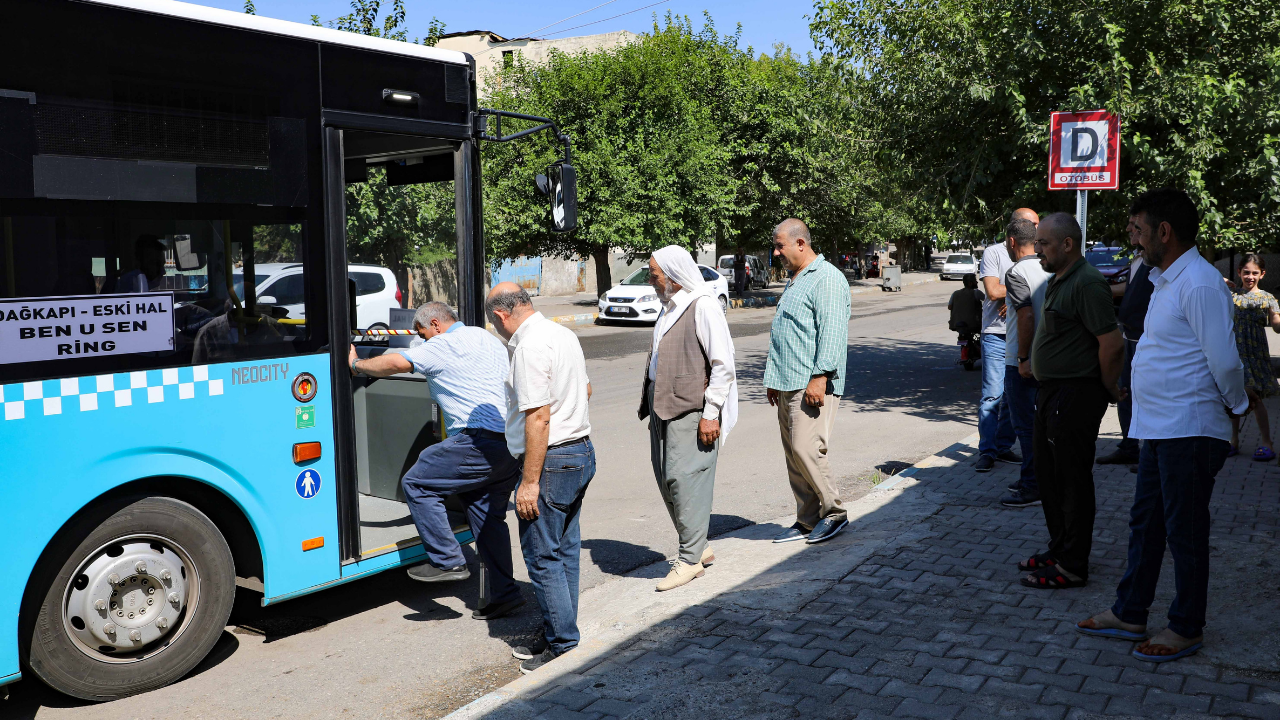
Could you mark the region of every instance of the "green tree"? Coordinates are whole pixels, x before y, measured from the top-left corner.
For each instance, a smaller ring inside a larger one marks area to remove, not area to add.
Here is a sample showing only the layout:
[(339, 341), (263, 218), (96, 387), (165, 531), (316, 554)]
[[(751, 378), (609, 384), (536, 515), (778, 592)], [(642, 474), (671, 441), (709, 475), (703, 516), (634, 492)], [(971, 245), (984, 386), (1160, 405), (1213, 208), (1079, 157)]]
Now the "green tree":
[(610, 287), (609, 254), (611, 247), (638, 256), (673, 242), (691, 248), (715, 239), (734, 197), (733, 180), (725, 175), (728, 157), (714, 104), (723, 94), (726, 59), (735, 52), (737, 36), (721, 37), (710, 24), (696, 32), (687, 19), (668, 17), (665, 25), (621, 47), (570, 54), (553, 51), (547, 62), (535, 66), (521, 59), (489, 81), (487, 104), (500, 109), (553, 118), (573, 140), (573, 162), (578, 174), (578, 229), (563, 235), (551, 232), (547, 200), (536, 193), (530, 179), (558, 157), (562, 149), (551, 137), (503, 144), (486, 143), (483, 155), (487, 237), (492, 257), (507, 258), (524, 254), (595, 258), (598, 292)]
[(1083, 0), (1066, 4), (1044, 0), (819, 0), (811, 28), (816, 42), (860, 81), (881, 168), (899, 168), (932, 216), (925, 223), (949, 229), (949, 237), (976, 241), (994, 234), (1011, 208), (1024, 204), (1048, 211), (1072, 208), (1073, 194), (1047, 192), (1048, 123), (1050, 111), (1107, 109), (1121, 116), (1120, 192), (1091, 193), (1090, 236), (1121, 242), (1127, 203), (1140, 190), (1161, 186), (1182, 187), (1195, 197), (1203, 214), (1202, 237), (1210, 246), (1246, 248), (1280, 243), (1280, 99), (1280, 6), (1270, 0)]

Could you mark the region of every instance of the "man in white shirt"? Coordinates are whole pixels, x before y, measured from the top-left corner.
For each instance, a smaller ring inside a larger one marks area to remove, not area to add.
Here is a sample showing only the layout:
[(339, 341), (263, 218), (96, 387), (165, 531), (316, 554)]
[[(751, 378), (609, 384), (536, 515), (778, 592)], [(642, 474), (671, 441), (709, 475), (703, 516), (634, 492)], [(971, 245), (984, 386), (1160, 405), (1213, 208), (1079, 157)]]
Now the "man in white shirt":
[(1223, 467), (1231, 435), (1231, 417), (1245, 415), (1255, 400), (1245, 390), (1243, 369), (1233, 335), (1234, 308), (1220, 273), (1199, 254), (1195, 244), (1200, 218), (1193, 201), (1181, 190), (1157, 189), (1139, 195), (1131, 209), (1154, 287), (1132, 366), (1133, 412), (1129, 436), (1142, 440), (1135, 497), (1131, 513), (1128, 564), (1111, 609), (1077, 624), (1081, 633), (1132, 640), (1145, 638), (1148, 610), (1154, 599), (1166, 543), (1174, 560), (1176, 595), (1168, 610), (1168, 627), (1132, 650), (1135, 658), (1162, 663), (1196, 653), (1202, 644), (1208, 589), (1210, 517), (1209, 504), (1217, 472)]
[(463, 504), (479, 555), (490, 570), (490, 602), (472, 613), (473, 618), (487, 620), (507, 616), (525, 604), (513, 576), (509, 529), (506, 523), (507, 506), (521, 469), (509, 453), (505, 441), (505, 382), (508, 372), (508, 357), (503, 343), (483, 328), (465, 326), (447, 304), (431, 301), (418, 309), (413, 320), (414, 331), (426, 341), (419, 346), (360, 360), (352, 344), (348, 360), (353, 374), (380, 377), (416, 371), (426, 377), (433, 397), (444, 413), (449, 437), (426, 448), (401, 481), (405, 497), (427, 554), (427, 562), (407, 569), (409, 577), (420, 582), (443, 582), (467, 579), (471, 575), (447, 517), (444, 500), (456, 494)]
[[(982, 386), (979, 410), (979, 451), (975, 466), (976, 472), (989, 472), (997, 461), (1021, 465), (1023, 458), (1011, 450), (1016, 438), (1009, 406), (1004, 398), (1005, 376), (1006, 317), (1004, 276), (1013, 265), (1013, 249), (1008, 237), (1001, 245), (990, 245), (983, 252), (978, 275), (984, 291), (981, 338), (982, 348)], [(1038, 215), (1029, 208), (1020, 208), (1012, 214), (1012, 220), (1024, 219), (1038, 225)]]
[(723, 312), (688, 250), (674, 245), (658, 249), (649, 261), (650, 282), (665, 305), (654, 327), (653, 341), (642, 386), (639, 419), (650, 418), (651, 459), (657, 483), (680, 540), (679, 555), (670, 561), (672, 570), (657, 586), (658, 591), (670, 590), (703, 575), (715, 558), (707, 543), (718, 451), (718, 439), (726, 437), (736, 420), (737, 406), (733, 341)]
[(579, 517), (584, 494), (595, 473), (595, 454), (590, 438), (588, 405), (591, 389), (581, 346), (573, 332), (536, 312), (526, 291), (512, 282), (495, 284), (486, 301), (486, 313), (499, 334), (508, 341), (511, 362), (506, 383), (506, 441), (511, 455), (522, 461), (522, 477), (516, 491), (516, 511), (520, 521), (520, 537), (523, 554), (544, 622), (544, 640), (529, 647), (517, 647), (512, 654), (523, 660), (521, 671), (527, 674), (576, 647), (581, 637), (577, 625), (580, 540)]

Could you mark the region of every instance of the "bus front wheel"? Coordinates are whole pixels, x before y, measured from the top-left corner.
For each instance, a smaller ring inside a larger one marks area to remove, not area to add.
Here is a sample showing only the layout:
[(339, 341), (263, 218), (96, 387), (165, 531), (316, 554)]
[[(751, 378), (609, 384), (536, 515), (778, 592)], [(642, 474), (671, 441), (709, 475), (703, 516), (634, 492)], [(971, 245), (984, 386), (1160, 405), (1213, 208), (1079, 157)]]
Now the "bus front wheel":
[(71, 535), (84, 538), (69, 555), (47, 588), (32, 629), (29, 662), (32, 671), (51, 687), (70, 696), (93, 701), (106, 701), (156, 689), (180, 679), (208, 655), (223, 631), (234, 601), (234, 564), (230, 549), (216, 526), (194, 506), (171, 498), (147, 497), (129, 503), (98, 524)]

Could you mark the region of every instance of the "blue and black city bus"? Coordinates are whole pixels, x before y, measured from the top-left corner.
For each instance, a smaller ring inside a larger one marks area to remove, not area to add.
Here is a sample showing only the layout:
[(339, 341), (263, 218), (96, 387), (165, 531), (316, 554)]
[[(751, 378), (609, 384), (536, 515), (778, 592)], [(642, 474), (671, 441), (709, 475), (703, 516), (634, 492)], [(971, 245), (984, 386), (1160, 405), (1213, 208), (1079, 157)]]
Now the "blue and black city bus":
[[(6, 0), (0, 58), (0, 508), (0, 686), (30, 672), (55, 689), (82, 699), (107, 700), (153, 689), (180, 679), (206, 655), (224, 630), (237, 586), (259, 591), (266, 606), (417, 561), (424, 555), (397, 482), (419, 451), (442, 436), (441, 419), (421, 378), (353, 379), (346, 358), (363, 289), (349, 273), (345, 190), (351, 182), (440, 183), (452, 186), (460, 314), (467, 324), (482, 324), (483, 246), (478, 143), (488, 137), (477, 99), (475, 63), (462, 53), (161, 0)], [(538, 186), (563, 202), (549, 213), (559, 230), (572, 228), (574, 186), (567, 139), (550, 122), (515, 134), (554, 130), (567, 155)], [(393, 340), (361, 343), (361, 355), (381, 353)], [(391, 309), (386, 329), (407, 327), (405, 312)]]

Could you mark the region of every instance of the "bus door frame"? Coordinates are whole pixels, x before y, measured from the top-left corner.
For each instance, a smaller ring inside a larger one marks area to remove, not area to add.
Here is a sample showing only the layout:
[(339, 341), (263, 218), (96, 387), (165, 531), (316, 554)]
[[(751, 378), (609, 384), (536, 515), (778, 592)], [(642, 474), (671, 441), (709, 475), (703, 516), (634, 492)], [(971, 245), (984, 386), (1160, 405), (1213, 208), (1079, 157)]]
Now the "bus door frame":
[[(345, 191), (342, 130), (364, 130), (451, 140), (454, 144), (455, 220), (457, 238), (459, 315), (465, 324), (483, 327), (484, 245), (481, 211), (479, 148), (472, 129), (475, 123), (462, 124), (435, 122), (323, 109), (322, 113), (325, 210), (325, 241), (328, 258), (326, 283), (329, 301), (329, 327), (334, 428), (335, 469), (340, 559), (343, 565), (361, 560), (355, 438), (353, 384), (348, 365), (348, 348), (352, 331), (348, 294)], [(472, 116), (475, 109), (474, 79), (472, 83)]]

